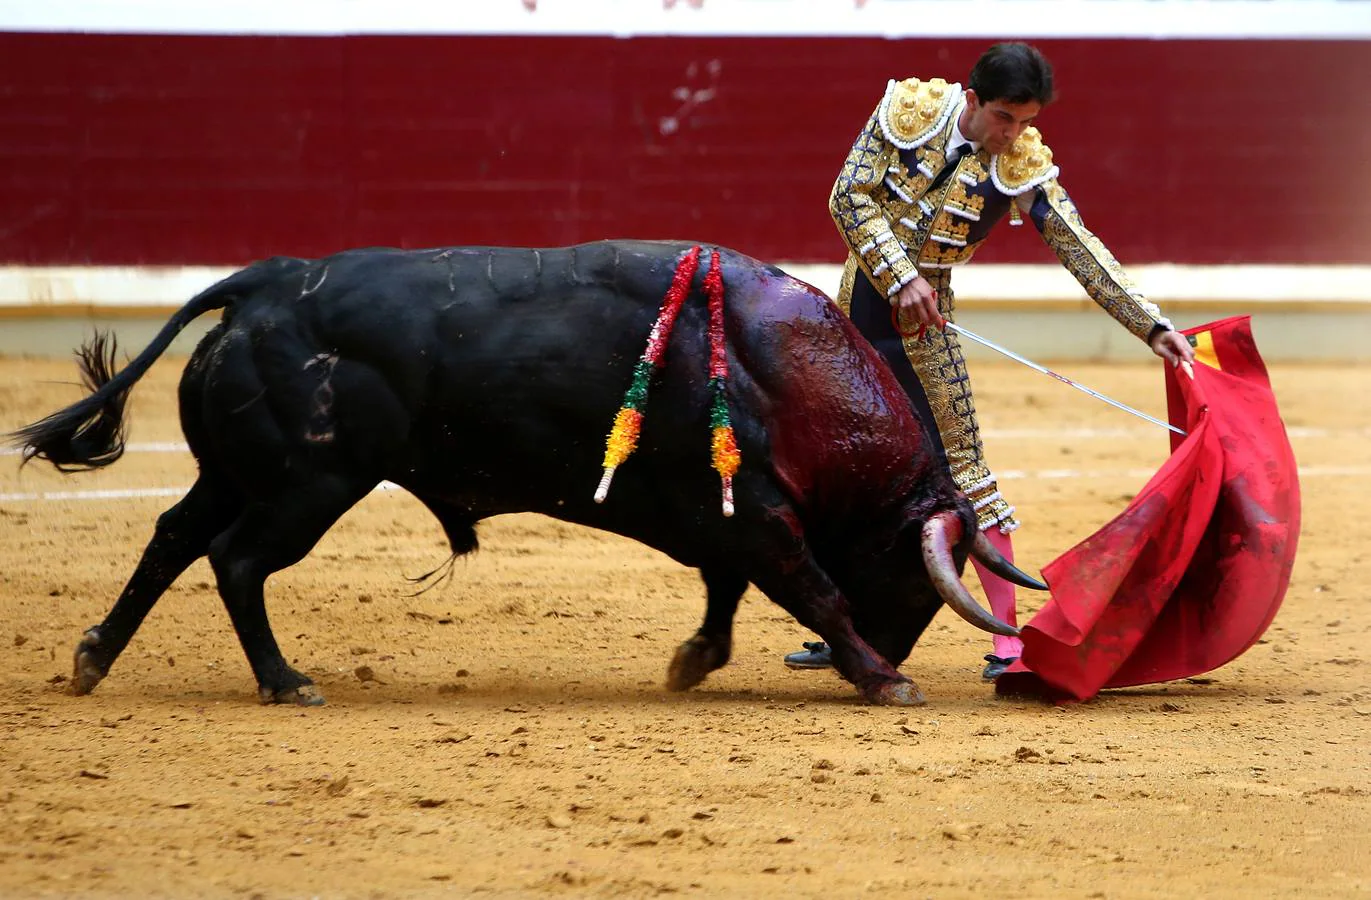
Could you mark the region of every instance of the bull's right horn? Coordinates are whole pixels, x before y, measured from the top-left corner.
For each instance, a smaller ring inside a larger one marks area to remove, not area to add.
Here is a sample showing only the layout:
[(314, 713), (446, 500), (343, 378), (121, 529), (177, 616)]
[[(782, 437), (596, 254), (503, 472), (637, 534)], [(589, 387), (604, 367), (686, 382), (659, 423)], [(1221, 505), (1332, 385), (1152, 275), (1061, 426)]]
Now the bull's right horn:
[(1002, 621), (983, 608), (972, 596), (959, 579), (951, 548), (962, 538), (962, 523), (955, 512), (946, 511), (934, 515), (927, 520), (922, 529), (922, 552), (927, 572), (939, 595), (957, 614), (976, 627), (991, 633), (1010, 636), (1019, 636), (1019, 629)]

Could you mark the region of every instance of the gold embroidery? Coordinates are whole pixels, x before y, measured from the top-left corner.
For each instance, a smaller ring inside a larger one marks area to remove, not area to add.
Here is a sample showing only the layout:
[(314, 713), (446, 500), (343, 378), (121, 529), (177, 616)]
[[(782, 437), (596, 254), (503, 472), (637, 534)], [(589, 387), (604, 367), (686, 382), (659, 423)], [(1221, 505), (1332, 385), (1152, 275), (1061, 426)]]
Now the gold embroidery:
[(947, 160), (945, 147), (940, 147), (926, 144), (918, 148), (917, 157), (919, 162), (930, 174), (925, 176), (930, 181), (945, 165)]
[(875, 193), (884, 190), (883, 181), (890, 166), (897, 158), (896, 150), (882, 138), (877, 111), (870, 118), (848, 154), (830, 196), (830, 214), (851, 251), (861, 251), (861, 265), (875, 285), (887, 296), (899, 281), (914, 270), (904, 249), (895, 238)]
[(964, 191), (961, 197), (957, 197), (950, 194), (944, 206), (957, 213), (965, 214), (967, 218), (978, 219), (984, 208), (985, 202), (985, 197), (981, 195), (966, 195)]
[(973, 179), (973, 185), (980, 185), (988, 176), (987, 171), (980, 158), (981, 154), (978, 152), (965, 157), (957, 174), (959, 179), (966, 175)]
[[(966, 247), (972, 223), (969, 219), (956, 216), (948, 208), (968, 208), (972, 205), (966, 184), (959, 179), (960, 171), (948, 179), (947, 186), (941, 197), (930, 200), (940, 200), (942, 205), (933, 216), (928, 227), (928, 239), (919, 247), (918, 258), (920, 266), (943, 268), (969, 260), (975, 249)], [(984, 199), (976, 196), (976, 201), (983, 206)]]
[(850, 316), (851, 300), (855, 279), (859, 273), (860, 269), (857, 259), (850, 253), (844, 265), (835, 302), (843, 313)]
[(963, 246), (959, 246), (948, 244), (942, 244), (930, 240), (921, 251), (918, 260), (918, 266), (923, 274), (928, 277), (927, 269), (943, 269), (964, 264), (970, 260), (983, 241)]
[[(915, 202), (927, 189), (932, 179), (916, 169), (909, 169), (897, 174), (892, 166), (888, 176), (890, 183), (911, 200), (906, 202), (897, 195), (889, 205), (896, 206), (908, 202)], [(892, 213), (899, 210), (891, 209)]]
[[(978, 527), (985, 528), (998, 523), (1008, 531), (1017, 527), (1012, 508), (999, 494), (998, 486), (984, 459), (982, 442), (977, 423), (974, 399), (958, 336), (952, 331), (940, 332), (929, 329), (922, 341), (910, 336), (903, 340), (904, 349), (919, 378), (935, 420), (954, 481), (959, 489), (968, 495), (977, 511)], [(941, 271), (924, 274), (938, 292), (940, 312), (950, 320), (953, 316), (955, 301), (948, 272)]]
[[(913, 280), (917, 273), (915, 265), (901, 249), (900, 257), (890, 260), (891, 285), (903, 285)], [(896, 293), (896, 289), (887, 288), (885, 296), (890, 297)]]
[(857, 250), (868, 259), (880, 257), (878, 249), (882, 239), (891, 240), (888, 236), (890, 232), (889, 226), (883, 217), (878, 216), (865, 221), (853, 229), (851, 233)]
[(1141, 296), (1116, 259), (1097, 237), (1084, 226), (1078, 211), (1060, 184), (1053, 180), (1042, 187), (1050, 209), (1041, 229), (1043, 238), (1092, 299), (1133, 334), (1145, 341), (1157, 325), (1164, 323), (1158, 308)]
[(1039, 130), (1030, 126), (1020, 136), (1006, 153), (996, 155), (993, 159), (995, 186), (1005, 193), (1015, 195), (1050, 178), (1053, 174), (1053, 153), (1043, 142)]
[(930, 240), (940, 243), (960, 247), (965, 246), (971, 225), (970, 221), (955, 218), (952, 214), (945, 210), (939, 213), (930, 232)]
[(916, 78), (910, 78), (892, 85), (881, 107), (883, 130), (892, 143), (905, 149), (917, 146), (930, 138), (944, 124), (951, 105), (961, 94), (960, 86), (938, 78), (922, 81)]

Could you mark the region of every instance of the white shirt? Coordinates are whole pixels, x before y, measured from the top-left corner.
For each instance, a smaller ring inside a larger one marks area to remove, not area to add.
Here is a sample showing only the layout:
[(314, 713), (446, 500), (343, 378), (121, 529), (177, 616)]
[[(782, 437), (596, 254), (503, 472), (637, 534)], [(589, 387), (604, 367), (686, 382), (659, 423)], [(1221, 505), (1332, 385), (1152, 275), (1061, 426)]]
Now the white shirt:
[(954, 155), (953, 151), (964, 144), (969, 144), (972, 152), (978, 152), (980, 148), (980, 143), (970, 140), (964, 136), (959, 127), (959, 119), (966, 106), (965, 97), (959, 101), (959, 105), (952, 117), (953, 125), (951, 134), (946, 147), (947, 155), (949, 159)]

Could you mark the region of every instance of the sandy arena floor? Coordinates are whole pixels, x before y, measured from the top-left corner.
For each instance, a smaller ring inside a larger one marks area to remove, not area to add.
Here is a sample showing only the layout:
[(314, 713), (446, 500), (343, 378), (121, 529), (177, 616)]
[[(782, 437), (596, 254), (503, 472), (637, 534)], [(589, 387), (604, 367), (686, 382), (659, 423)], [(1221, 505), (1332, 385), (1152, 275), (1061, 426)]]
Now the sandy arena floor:
[[(773, 896), (1211, 898), (1371, 896), (1371, 526), (1371, 372), (1347, 367), (1276, 367), (1272, 376), (1303, 472), (1304, 534), (1286, 603), (1264, 641), (1229, 666), (1190, 681), (1115, 692), (1069, 709), (999, 698), (977, 678), (989, 640), (945, 610), (905, 666), (931, 700), (916, 710), (869, 707), (834, 674), (788, 672), (779, 659), (810, 636), (767, 599), (750, 592), (739, 614), (733, 662), (694, 691), (676, 696), (661, 689), (668, 659), (704, 613), (697, 575), (639, 544), (534, 516), (502, 517), (482, 526), (483, 545), (447, 587), (413, 598), (407, 581), (447, 556), (438, 524), (402, 492), (376, 493), (346, 517), (304, 562), (269, 582), (270, 612), (288, 658), (315, 678), (330, 702), (323, 708), (263, 707), (203, 560), (176, 583), (94, 695), (67, 694), (74, 644), (110, 608), (171, 496), (106, 496), (94, 492), (186, 488), (194, 478), (188, 453), (138, 450), (107, 471), (70, 477), (0, 456), (0, 896), (87, 897)], [(1034, 571), (1112, 518), (1166, 457), (1165, 433), (1024, 369), (987, 363), (974, 367), (991, 462), (1026, 523), (1015, 544), (1021, 564)], [(9, 431), (77, 398), (72, 364), (0, 359), (0, 431)], [(134, 393), (131, 439), (137, 444), (180, 441), (172, 399), (183, 358), (161, 361)], [(1062, 365), (1063, 373), (1157, 415), (1165, 414), (1159, 367)]]

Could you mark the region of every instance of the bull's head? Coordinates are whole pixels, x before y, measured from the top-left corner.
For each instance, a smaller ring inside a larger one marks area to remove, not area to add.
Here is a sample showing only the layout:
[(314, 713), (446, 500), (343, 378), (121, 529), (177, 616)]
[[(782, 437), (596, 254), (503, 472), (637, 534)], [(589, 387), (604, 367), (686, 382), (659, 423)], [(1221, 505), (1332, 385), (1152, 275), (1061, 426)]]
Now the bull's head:
[(995, 617), (975, 600), (959, 577), (969, 555), (977, 559), (998, 576), (1024, 587), (1046, 590), (1046, 586), (1012, 565), (976, 527), (968, 503), (961, 508), (920, 514), (906, 513), (894, 532), (873, 533), (849, 548), (842, 558), (823, 562), (849, 601), (854, 626), (861, 637), (896, 667), (902, 663), (936, 612), (945, 603), (970, 624), (994, 634), (1017, 635), (1019, 630)]
[[(986, 610), (973, 598), (960, 579), (960, 567), (952, 549), (962, 541), (964, 530), (961, 520), (953, 510), (934, 514), (922, 527), (922, 553), (927, 573), (937, 592), (944, 602), (969, 623), (994, 634), (1018, 636), (1019, 629), (1002, 621)], [(975, 528), (969, 552), (996, 575), (1022, 587), (1046, 590), (1047, 586), (1021, 571), (1005, 558), (979, 529)]]

